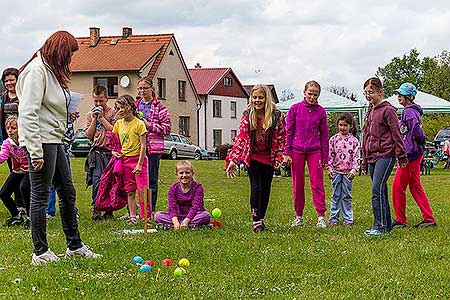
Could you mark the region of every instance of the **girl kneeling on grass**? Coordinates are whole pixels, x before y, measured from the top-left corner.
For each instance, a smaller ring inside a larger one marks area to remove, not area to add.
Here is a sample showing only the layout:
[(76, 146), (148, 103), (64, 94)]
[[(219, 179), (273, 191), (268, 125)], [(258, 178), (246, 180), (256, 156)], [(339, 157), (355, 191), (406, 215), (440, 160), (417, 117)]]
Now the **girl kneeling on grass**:
[(204, 209), (204, 191), (202, 185), (194, 180), (194, 172), (192, 164), (189, 161), (184, 160), (177, 162), (176, 169), (176, 176), (178, 181), (171, 186), (168, 192), (168, 212), (164, 212), (160, 211), (155, 214), (155, 221), (160, 229), (172, 229), (192, 228), (204, 225), (206, 226), (210, 223), (211, 216), (209, 212)]
[(353, 225), (352, 194), (352, 182), (359, 168), (359, 161), (360, 155), (359, 142), (356, 137), (357, 131), (357, 126), (352, 113), (343, 113), (338, 116), (337, 123), (338, 133), (330, 138), (329, 145), (329, 158), (327, 170), (332, 183), (333, 195), (331, 199), (331, 205), (329, 221), (330, 226), (338, 225), (339, 221), (339, 216), (342, 211), (343, 225)]
[(253, 87), (249, 104), (247, 108), (244, 112), (240, 123), (239, 134), (236, 136), (232, 150), (230, 154), (230, 162), (226, 171), (228, 177), (234, 177), (240, 160), (248, 167), (248, 172), (251, 190), (250, 201), (253, 220), (253, 228), (254, 232), (258, 232), (266, 230), (264, 220), (269, 201), (271, 186), (274, 170), (280, 168), (283, 158), (282, 154), (284, 149), (286, 137), (285, 126), (285, 120), (283, 114), (277, 109), (272, 101), (271, 93), (269, 89), (266, 85), (258, 84)]
[[(112, 155), (118, 159), (122, 159), (124, 183), (124, 188), (128, 195), (128, 204), (129, 214), (128, 224), (133, 226), (137, 224), (136, 212), (137, 210), (135, 195), (137, 189), (139, 194), (141, 190), (148, 187), (148, 173), (146, 151), (146, 136), (147, 130), (143, 121), (137, 118), (137, 113), (135, 101), (132, 96), (126, 94), (118, 97), (115, 103), (116, 117), (116, 122), (113, 128), (113, 133), (117, 134), (119, 138), (121, 146), (121, 152), (112, 151)], [(151, 202), (147, 202), (147, 216), (151, 219)], [(140, 203), (140, 216), (144, 219), (144, 208), (143, 203)]]
[[(26, 151), (22, 148), (18, 146), (18, 134), (17, 117), (11, 115), (5, 122), (5, 126), (8, 136), (8, 138), (3, 142), (0, 153), (0, 164), (11, 158), (12, 164), (12, 170), (2, 187), (0, 191), (0, 197), (11, 215), (11, 218), (7, 220), (6, 226), (15, 226), (23, 224), (23, 220), (21, 215), (18, 210), (14, 201), (11, 197), (12, 193), (21, 194), (24, 202), (27, 214), (29, 217), (30, 199), (30, 184), (28, 172), (29, 172), (29, 165)], [(28, 217), (24, 225), (28, 229), (30, 222)]]
[(388, 195), (387, 181), (397, 158), (401, 168), (405, 168), (408, 162), (400, 130), (399, 122), (395, 108), (387, 101), (383, 101), (382, 96), (383, 93), (381, 80), (374, 77), (367, 80), (364, 84), (364, 93), (366, 98), (369, 103), (369, 109), (365, 116), (363, 132), (362, 170), (365, 174), (369, 171), (372, 181), (372, 206), (374, 218), (372, 229), (366, 230), (365, 233), (368, 236), (378, 236), (384, 233), (391, 231), (392, 225)]

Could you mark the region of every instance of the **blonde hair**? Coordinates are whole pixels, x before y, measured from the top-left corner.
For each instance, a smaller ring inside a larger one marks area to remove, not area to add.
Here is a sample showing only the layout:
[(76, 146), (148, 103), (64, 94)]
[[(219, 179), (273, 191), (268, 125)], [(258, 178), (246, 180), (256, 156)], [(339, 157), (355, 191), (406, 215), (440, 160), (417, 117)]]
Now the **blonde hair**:
[(253, 103), (252, 98), (253, 93), (257, 91), (261, 91), (265, 97), (265, 104), (263, 122), (263, 129), (268, 130), (272, 125), (272, 116), (274, 109), (274, 104), (272, 100), (272, 96), (270, 90), (268, 86), (263, 84), (256, 84), (252, 89), (250, 95), (250, 100), (247, 108), (249, 112), (250, 126), (250, 130), (256, 130), (257, 126), (257, 113), (255, 107)]
[(183, 167), (187, 167), (188, 168), (193, 172), (194, 172), (194, 170), (193, 166), (191, 162), (187, 160), (181, 160), (177, 162), (176, 167), (176, 172), (178, 172), (178, 169)]
[(306, 92), (306, 91), (309, 87), (314, 86), (318, 88), (319, 90), (319, 95), (321, 91), (321, 87), (320, 85), (317, 81), (311, 80), (312, 81), (308, 81), (305, 85), (304, 92)]
[(16, 127), (18, 123), (18, 119), (17, 116), (10, 116), (6, 119), (5, 124), (5, 128), (8, 128), (13, 122), (16, 123)]

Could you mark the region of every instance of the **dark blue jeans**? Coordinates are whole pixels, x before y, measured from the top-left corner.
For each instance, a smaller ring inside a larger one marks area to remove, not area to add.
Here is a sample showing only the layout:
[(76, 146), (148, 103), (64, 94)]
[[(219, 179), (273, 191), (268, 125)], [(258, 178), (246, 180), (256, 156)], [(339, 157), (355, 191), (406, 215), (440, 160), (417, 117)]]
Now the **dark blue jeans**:
[(48, 249), (46, 233), (46, 210), (51, 188), (52, 178), (59, 198), (59, 207), (62, 223), (62, 227), (65, 234), (67, 247), (73, 251), (83, 246), (79, 233), (75, 205), (76, 193), (65, 152), (62, 144), (42, 144), (44, 164), (40, 171), (34, 171), (32, 167), (30, 157), (30, 168), (31, 198), (30, 210), (32, 238), (34, 246), (34, 254), (39, 255), (45, 253)]
[(392, 222), (389, 203), (387, 181), (392, 171), (395, 162), (395, 158), (380, 158), (374, 163), (369, 163), (368, 168), (372, 181), (372, 206), (374, 218), (373, 228), (382, 231), (387, 232), (392, 229)]
[(159, 154), (149, 154), (147, 153), (148, 162), (149, 166), (148, 165), (149, 183), (149, 187), (152, 191), (152, 211), (155, 212), (156, 204), (157, 200), (158, 186), (158, 177), (159, 167), (161, 155)]

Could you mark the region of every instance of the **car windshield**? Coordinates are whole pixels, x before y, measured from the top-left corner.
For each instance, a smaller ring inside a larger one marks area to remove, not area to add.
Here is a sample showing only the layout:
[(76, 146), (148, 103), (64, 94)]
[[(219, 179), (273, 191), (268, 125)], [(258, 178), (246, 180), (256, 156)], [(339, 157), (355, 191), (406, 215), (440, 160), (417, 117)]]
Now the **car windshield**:
[(446, 129), (441, 129), (438, 133), (435, 139), (446, 139), (450, 137), (450, 128)]
[(187, 138), (180, 136), (182, 137), (180, 137), (182, 142), (185, 144), (190, 144), (188, 145), (192, 144)]

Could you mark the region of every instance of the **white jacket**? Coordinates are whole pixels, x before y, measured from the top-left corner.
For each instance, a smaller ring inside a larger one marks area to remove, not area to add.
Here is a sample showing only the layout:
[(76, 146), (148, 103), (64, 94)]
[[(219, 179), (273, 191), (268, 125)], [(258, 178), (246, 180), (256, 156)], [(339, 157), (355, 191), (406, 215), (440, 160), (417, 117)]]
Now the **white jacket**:
[(17, 96), (20, 100), (18, 110), (18, 126), (19, 142), (20, 146), (25, 146), (30, 155), (31, 159), (38, 159), (43, 158), (42, 144), (50, 143), (57, 144), (61, 144), (66, 127), (68, 118), (67, 105), (70, 97), (66, 91), (66, 97), (64, 91), (50, 67), (44, 63), (38, 51), (37, 57), (32, 60), (19, 75), (16, 87)]

